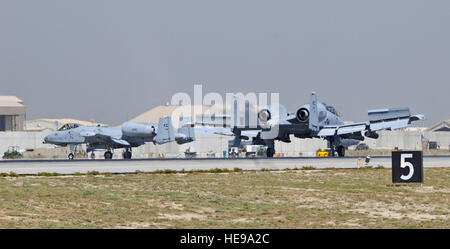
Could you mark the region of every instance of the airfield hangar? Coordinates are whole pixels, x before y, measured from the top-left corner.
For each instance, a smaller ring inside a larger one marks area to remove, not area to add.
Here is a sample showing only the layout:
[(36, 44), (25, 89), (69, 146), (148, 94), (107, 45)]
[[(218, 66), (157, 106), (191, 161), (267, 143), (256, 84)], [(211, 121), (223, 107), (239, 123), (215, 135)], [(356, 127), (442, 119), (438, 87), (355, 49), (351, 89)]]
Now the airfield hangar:
[(26, 118), (26, 109), (23, 101), (15, 96), (0, 96), (0, 131), (23, 131)]
[[(97, 126), (97, 123), (72, 119), (44, 119), (26, 120), (26, 112), (24, 102), (15, 96), (0, 96), (0, 153), (5, 152), (11, 146), (18, 146), (33, 157), (44, 158), (66, 158), (68, 148), (56, 148), (52, 145), (42, 144), (44, 137), (67, 123), (76, 123), (89, 126)], [(450, 120), (444, 120), (430, 127), (410, 127), (402, 130), (388, 131), (381, 131), (378, 139), (366, 138), (364, 142), (372, 149), (383, 150), (387, 153), (395, 147), (402, 149), (426, 149), (428, 144), (435, 144), (442, 150), (450, 149)], [(170, 143), (159, 145), (148, 143), (137, 148), (133, 148), (133, 158), (153, 158), (163, 155), (167, 157), (184, 157), (185, 150), (196, 151), (198, 157), (223, 157), (223, 152), (227, 150), (229, 141), (233, 137), (220, 135), (209, 135), (196, 133), (194, 142), (181, 145)], [(134, 122), (147, 122), (158, 123), (160, 117), (172, 116), (172, 122), (175, 129), (179, 128), (180, 120), (176, 119), (177, 115), (185, 116), (192, 113), (193, 122), (199, 123), (198, 117), (206, 114), (226, 112), (231, 113), (220, 106), (190, 106), (162, 105), (153, 108), (130, 120)], [(299, 139), (292, 137), (290, 143), (276, 142), (276, 149), (280, 156), (314, 156), (316, 151), (321, 148), (326, 148), (327, 144), (325, 140), (319, 139)], [(122, 155), (118, 149), (113, 157), (118, 158)], [(96, 153), (98, 157), (102, 158), (102, 153)], [(240, 120), (246, 118), (242, 116), (238, 116)], [(105, 123), (100, 126), (107, 126)]]

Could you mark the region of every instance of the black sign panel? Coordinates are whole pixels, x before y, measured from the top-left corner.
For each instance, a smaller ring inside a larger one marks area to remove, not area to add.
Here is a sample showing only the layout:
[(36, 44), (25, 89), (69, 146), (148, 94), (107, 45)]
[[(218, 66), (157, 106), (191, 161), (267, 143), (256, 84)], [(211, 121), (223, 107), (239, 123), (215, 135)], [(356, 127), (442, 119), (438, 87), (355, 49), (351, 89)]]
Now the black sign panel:
[(418, 182), (423, 183), (423, 158), (422, 151), (392, 151), (392, 183), (411, 182)]

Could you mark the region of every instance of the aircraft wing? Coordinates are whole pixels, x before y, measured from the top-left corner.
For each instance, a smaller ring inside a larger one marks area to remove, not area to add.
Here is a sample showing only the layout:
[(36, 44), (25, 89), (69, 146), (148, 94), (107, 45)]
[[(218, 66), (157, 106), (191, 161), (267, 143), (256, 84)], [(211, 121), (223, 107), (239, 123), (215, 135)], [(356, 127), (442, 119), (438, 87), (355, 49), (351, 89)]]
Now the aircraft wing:
[(98, 143), (113, 144), (117, 144), (123, 146), (130, 146), (130, 143), (122, 139), (112, 137), (112, 136), (106, 134), (94, 132), (83, 132), (79, 134), (84, 137), (85, 137), (87, 143)]
[(380, 130), (391, 130), (405, 128), (413, 122), (411, 121), (424, 120), (425, 116), (420, 114), (418, 115), (410, 115), (409, 108), (399, 108), (397, 109), (386, 109), (372, 110), (368, 112), (369, 116), (369, 122), (365, 122), (345, 125), (327, 126), (323, 127), (318, 131), (317, 136), (320, 137), (348, 135), (363, 132), (361, 131), (374, 132)]
[(204, 126), (197, 126), (196, 128), (195, 126), (195, 131), (199, 133), (211, 135), (217, 134), (220, 135), (230, 136), (234, 136), (234, 134), (231, 130), (230, 128), (223, 128)]
[(356, 124), (347, 125), (335, 126), (326, 126), (320, 129), (317, 135), (317, 136), (322, 137), (332, 136), (337, 135), (351, 134), (359, 132), (366, 130), (367, 126), (367, 123), (358, 123)]
[[(235, 136), (235, 135), (230, 128), (213, 127), (207, 126), (196, 126), (195, 131), (199, 133), (213, 135), (213, 134), (229, 136)], [(241, 131), (241, 136), (252, 137), (257, 137), (257, 136), (260, 131), (261, 130), (245, 130)]]

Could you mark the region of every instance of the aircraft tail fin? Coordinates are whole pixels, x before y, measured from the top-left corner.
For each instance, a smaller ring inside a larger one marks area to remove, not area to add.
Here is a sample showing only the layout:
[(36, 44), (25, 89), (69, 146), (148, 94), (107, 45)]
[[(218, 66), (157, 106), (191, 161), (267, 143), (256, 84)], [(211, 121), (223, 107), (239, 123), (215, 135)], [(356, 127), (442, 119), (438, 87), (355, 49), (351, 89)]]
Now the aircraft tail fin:
[(314, 132), (318, 132), (320, 128), (319, 125), (319, 117), (317, 103), (317, 96), (315, 92), (312, 92), (310, 96), (310, 100), (309, 107), (310, 105), (309, 116), (309, 129)]
[(174, 141), (175, 139), (174, 129), (173, 128), (170, 116), (164, 118), (160, 118), (158, 125), (157, 134), (154, 139), (154, 142), (158, 144), (162, 144)]

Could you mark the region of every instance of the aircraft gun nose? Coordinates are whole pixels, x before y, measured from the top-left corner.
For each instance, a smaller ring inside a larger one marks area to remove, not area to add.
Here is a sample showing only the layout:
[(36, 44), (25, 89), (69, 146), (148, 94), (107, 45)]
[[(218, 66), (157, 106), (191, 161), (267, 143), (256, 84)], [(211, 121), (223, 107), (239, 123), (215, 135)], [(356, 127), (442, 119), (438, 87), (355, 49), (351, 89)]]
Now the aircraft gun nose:
[(45, 144), (48, 143), (52, 143), (53, 139), (54, 141), (54, 135), (52, 134), (48, 134), (50, 135), (47, 135), (44, 139), (43, 143)]

